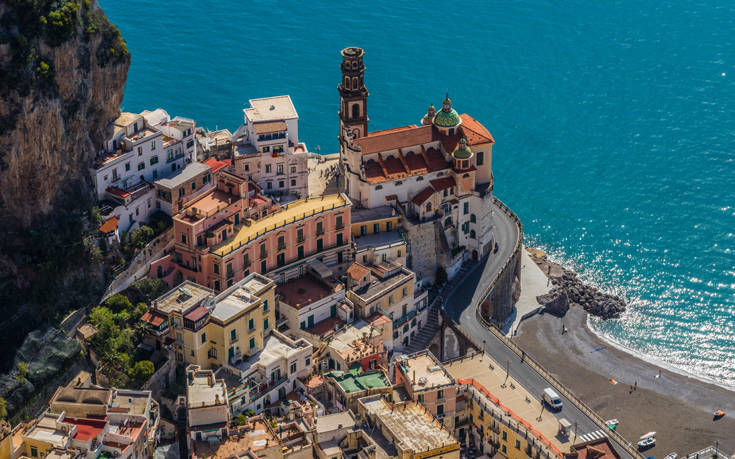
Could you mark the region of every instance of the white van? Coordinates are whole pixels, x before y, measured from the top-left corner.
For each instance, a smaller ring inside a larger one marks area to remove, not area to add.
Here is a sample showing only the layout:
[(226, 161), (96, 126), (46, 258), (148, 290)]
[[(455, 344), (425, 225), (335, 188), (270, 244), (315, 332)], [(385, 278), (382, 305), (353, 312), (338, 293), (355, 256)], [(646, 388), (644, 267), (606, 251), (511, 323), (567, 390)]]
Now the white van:
[(562, 406), (562, 401), (560, 397), (551, 387), (544, 389), (543, 394), (543, 401), (547, 403), (549, 407), (555, 410), (561, 410)]

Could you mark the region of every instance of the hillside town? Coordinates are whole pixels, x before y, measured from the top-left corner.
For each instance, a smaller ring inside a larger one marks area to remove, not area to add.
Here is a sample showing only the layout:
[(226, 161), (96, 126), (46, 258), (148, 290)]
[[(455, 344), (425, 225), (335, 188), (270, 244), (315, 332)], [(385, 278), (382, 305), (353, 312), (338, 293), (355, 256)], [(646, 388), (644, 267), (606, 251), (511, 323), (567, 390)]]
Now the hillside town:
[[(642, 450), (616, 432), (617, 420), (603, 420), (509, 339), (525, 311), (515, 307), (521, 294), (522, 226), (517, 216), (494, 195), (493, 136), (481, 122), (457, 108), (447, 93), (404, 126), (370, 132), (364, 50), (352, 46), (341, 51), (339, 94), (339, 152), (331, 155), (314, 154), (299, 136), (298, 102), (287, 95), (251, 99), (242, 114), (242, 124), (235, 130), (207, 131), (192, 120), (157, 109), (121, 114), (89, 170), (100, 212), (95, 242), (104, 256), (123, 257), (99, 306), (79, 313), (72, 331), (91, 367), (59, 385), (38, 412), (16, 424), (0, 421), (0, 459), (155, 458), (509, 458), (640, 458)], [(476, 275), (463, 315), (469, 312), (478, 329), (466, 329), (447, 314), (446, 300)]]

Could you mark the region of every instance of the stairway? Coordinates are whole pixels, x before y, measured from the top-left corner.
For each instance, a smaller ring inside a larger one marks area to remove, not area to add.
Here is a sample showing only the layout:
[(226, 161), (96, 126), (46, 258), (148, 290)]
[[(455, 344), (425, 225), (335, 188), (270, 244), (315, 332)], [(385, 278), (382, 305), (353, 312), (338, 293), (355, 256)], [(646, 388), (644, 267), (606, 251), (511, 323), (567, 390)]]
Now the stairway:
[(436, 334), (440, 327), (439, 320), (439, 309), (436, 305), (429, 308), (427, 322), (423, 326), (410, 344), (404, 349), (403, 353), (410, 354), (427, 348), (430, 341)]

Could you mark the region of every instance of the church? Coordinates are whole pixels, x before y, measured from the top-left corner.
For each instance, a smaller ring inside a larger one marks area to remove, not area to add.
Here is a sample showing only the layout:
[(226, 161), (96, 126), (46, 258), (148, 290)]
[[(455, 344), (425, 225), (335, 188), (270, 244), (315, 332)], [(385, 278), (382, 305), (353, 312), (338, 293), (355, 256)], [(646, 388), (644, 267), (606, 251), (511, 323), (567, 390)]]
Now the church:
[(356, 208), (371, 208), (391, 206), (401, 213), (408, 227), (432, 225), (438, 229), (440, 243), (436, 250), (437, 258), (443, 251), (445, 261), (436, 261), (447, 268), (460, 263), (464, 252), (476, 260), (492, 251), (492, 216), (490, 210), (492, 201), (493, 177), (491, 165), (494, 140), (489, 131), (470, 115), (456, 112), (447, 93), (438, 112), (432, 104), (419, 123), (386, 130), (370, 132), (368, 126), (367, 100), (369, 96), (364, 80), (365, 66), (363, 62), (364, 50), (356, 47), (342, 49), (342, 80), (338, 87), (340, 98), (340, 163), (343, 180), (342, 186)]

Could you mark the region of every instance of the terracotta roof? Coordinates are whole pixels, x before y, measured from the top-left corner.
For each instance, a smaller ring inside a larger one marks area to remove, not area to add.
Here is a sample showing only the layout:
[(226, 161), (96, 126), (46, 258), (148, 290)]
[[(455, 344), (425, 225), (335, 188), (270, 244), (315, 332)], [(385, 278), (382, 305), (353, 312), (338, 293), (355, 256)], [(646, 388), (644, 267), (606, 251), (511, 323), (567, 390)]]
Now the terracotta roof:
[(450, 188), (456, 185), (456, 181), (455, 181), (454, 177), (443, 177), (443, 178), (431, 180), (430, 183), (433, 188), (437, 191), (441, 191), (445, 189)]
[(119, 188), (115, 187), (108, 187), (105, 191), (112, 194), (123, 198), (128, 196), (131, 194), (130, 193)]
[(268, 134), (270, 133), (286, 131), (287, 129), (285, 121), (272, 121), (268, 122), (259, 122), (253, 123), (254, 129), (257, 134)]
[(565, 458), (588, 459), (620, 459), (619, 454), (614, 449), (607, 438), (601, 438), (579, 443), (574, 445), (576, 452), (574, 453), (568, 453), (564, 455)]
[(205, 307), (200, 305), (195, 308), (184, 316), (184, 318), (195, 322), (203, 317), (209, 313), (209, 309)]
[(424, 170), (428, 170), (426, 162), (421, 154), (417, 154), (410, 152), (404, 156), (404, 158), (408, 167), (411, 172), (416, 172)]
[(430, 187), (427, 186), (427, 187), (414, 197), (412, 200), (413, 203), (419, 206), (423, 204), (435, 191)]
[(118, 217), (113, 216), (113, 217), (108, 220), (100, 226), (99, 231), (103, 233), (109, 233), (114, 231), (118, 228), (117, 227), (119, 221)]
[(468, 114), (461, 114), (460, 117), (462, 120), (462, 130), (467, 139), (469, 145), (475, 145), (487, 143), (494, 143), (494, 139), (488, 130), (483, 125)]
[(366, 319), (366, 322), (374, 326), (378, 326), (386, 324), (392, 322), (390, 318), (384, 314), (379, 312), (375, 312)]
[(221, 160), (217, 160), (219, 159), (212, 157), (203, 162), (204, 164), (210, 166), (212, 170), (212, 173), (216, 172), (219, 170), (232, 164), (232, 159)]
[(434, 140), (434, 135), (433, 126), (414, 126), (369, 134), (365, 137), (358, 138), (354, 141), (361, 149), (363, 154), (368, 154), (425, 144)]
[(154, 311), (148, 311), (142, 316), (140, 320), (148, 323), (155, 327), (159, 326), (165, 321), (166, 317)]
[(359, 263), (355, 262), (347, 269), (347, 273), (353, 280), (360, 280), (370, 272), (368, 268)]
[(386, 180), (386, 177), (381, 166), (374, 160), (368, 160), (364, 165), (366, 179), (371, 183), (378, 182)]
[(402, 177), (407, 176), (407, 172), (400, 160), (393, 156), (383, 160), (386, 171), (389, 175), (399, 175), (399, 177), (393, 177), (398, 178)]
[(427, 164), (430, 172), (433, 172), (450, 168), (451, 166), (449, 162), (445, 159), (442, 153), (438, 150), (433, 148), (429, 148), (426, 153)]
[(366, 135), (369, 136), (374, 136), (379, 135), (396, 132), (405, 130), (412, 129), (417, 127), (417, 125), (408, 125), (406, 126), (405, 126), (394, 128), (370, 132)]

